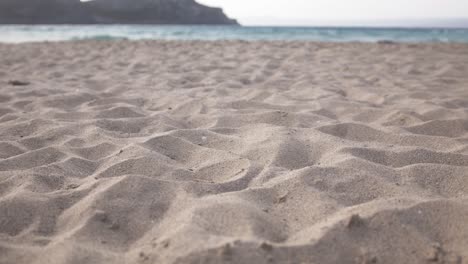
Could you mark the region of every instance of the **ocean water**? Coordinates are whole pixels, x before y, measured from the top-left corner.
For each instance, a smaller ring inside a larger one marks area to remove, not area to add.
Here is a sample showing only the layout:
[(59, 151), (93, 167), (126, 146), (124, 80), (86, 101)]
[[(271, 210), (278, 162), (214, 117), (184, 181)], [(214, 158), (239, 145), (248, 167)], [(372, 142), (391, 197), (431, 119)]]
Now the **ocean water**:
[(327, 27), (250, 27), (228, 26), (177, 26), (131, 25), (39, 25), (30, 26), (18, 25), (5, 25), (0, 27), (0, 42), (16, 43), (25, 42), (79, 40), (89, 39), (108, 40), (113, 39), (146, 40), (150, 39), (161, 40), (302, 40), (336, 42), (348, 42), (353, 41), (368, 42), (387, 41), (404, 42), (457, 42), (468, 43), (468, 29), (448, 29), (438, 28), (430, 29), (382, 28), (349, 28)]

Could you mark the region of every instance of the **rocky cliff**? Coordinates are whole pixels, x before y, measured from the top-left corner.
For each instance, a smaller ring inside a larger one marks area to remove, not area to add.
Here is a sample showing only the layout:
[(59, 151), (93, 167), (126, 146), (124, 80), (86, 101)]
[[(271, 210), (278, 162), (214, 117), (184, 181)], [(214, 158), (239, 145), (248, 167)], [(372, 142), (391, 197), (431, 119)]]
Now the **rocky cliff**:
[(222, 9), (209, 7), (200, 4), (193, 0), (97, 0), (86, 2), (82, 2), (79, 0), (0, 0), (0, 23), (3, 24), (238, 24), (235, 20), (229, 18), (223, 13)]
[(88, 13), (80, 0), (0, 0), (0, 23), (5, 24), (72, 24), (81, 23), (85, 24), (92, 23), (93, 19), (92, 15)]

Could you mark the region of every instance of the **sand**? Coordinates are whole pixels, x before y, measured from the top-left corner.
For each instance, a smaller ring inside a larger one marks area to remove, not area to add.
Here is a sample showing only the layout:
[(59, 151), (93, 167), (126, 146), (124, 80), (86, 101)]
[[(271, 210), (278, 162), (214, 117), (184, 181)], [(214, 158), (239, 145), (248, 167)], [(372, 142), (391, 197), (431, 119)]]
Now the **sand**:
[(303, 42), (250, 42), (81, 41), (65, 43), (0, 44), (0, 264), (42, 263), (433, 263), (468, 263), (468, 44), (374, 44), (352, 43), (342, 44)]

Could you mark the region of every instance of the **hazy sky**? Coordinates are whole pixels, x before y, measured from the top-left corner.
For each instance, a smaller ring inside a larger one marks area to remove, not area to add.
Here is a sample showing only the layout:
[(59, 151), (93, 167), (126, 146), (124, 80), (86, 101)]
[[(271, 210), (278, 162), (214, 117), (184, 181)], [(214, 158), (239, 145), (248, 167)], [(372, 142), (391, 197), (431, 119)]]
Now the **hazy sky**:
[(212, 6), (222, 7), (228, 15), (239, 20), (243, 24), (247, 25), (260, 24), (320, 24), (329, 22), (352, 21), (383, 20), (430, 19), (435, 18), (468, 18), (468, 0), (198, 0), (198, 2)]

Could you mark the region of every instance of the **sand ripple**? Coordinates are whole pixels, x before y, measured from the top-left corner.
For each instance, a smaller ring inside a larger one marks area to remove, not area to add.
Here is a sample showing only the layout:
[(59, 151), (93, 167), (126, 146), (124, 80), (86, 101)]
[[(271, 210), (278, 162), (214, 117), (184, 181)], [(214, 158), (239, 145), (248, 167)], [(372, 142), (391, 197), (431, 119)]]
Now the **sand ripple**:
[[(468, 257), (468, 46), (455, 44), (330, 44), (291, 42), (229, 42), (87, 41), (65, 43), (0, 45), (0, 263), (402, 263), (467, 263)], [(29, 86), (11, 86), (10, 80), (28, 80)]]

